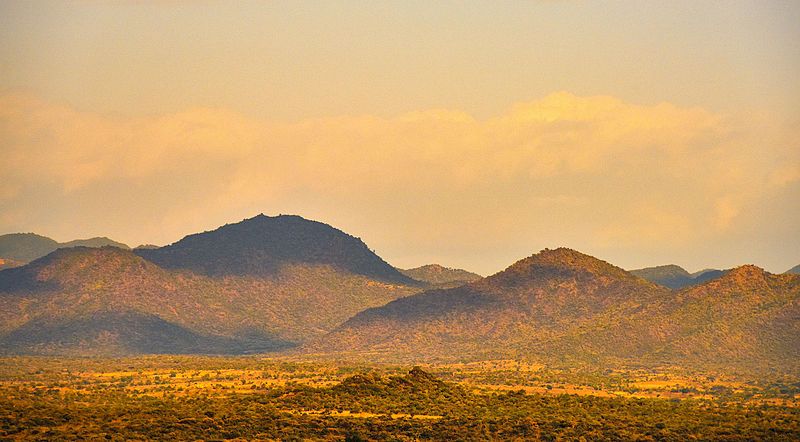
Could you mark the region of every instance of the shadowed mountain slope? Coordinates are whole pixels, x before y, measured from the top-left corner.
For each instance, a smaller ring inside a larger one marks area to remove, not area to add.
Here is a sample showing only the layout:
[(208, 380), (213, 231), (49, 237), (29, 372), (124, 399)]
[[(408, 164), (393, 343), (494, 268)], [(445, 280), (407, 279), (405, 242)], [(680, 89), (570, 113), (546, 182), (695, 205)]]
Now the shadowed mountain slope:
[(328, 225), (296, 216), (284, 215), (272, 217), (259, 215), (238, 223), (225, 225), (213, 231), (190, 235), (173, 244), (155, 249), (136, 249), (135, 253), (165, 268), (189, 270), (210, 276), (271, 276), (279, 273), (283, 266), (300, 264), (325, 265), (341, 271), (364, 276), (383, 281), (404, 284), (415, 284), (414, 280), (402, 274), (374, 253), (360, 240)]
[(269, 342), (248, 342), (244, 340), (220, 336), (204, 336), (179, 325), (165, 321), (158, 316), (137, 312), (115, 312), (100, 311), (72, 318), (38, 318), (27, 323), (4, 337), (1, 348), (7, 352), (44, 355), (63, 354), (67, 353), (73, 356), (109, 356), (131, 354), (178, 354), (201, 353), (234, 354), (259, 348), (264, 351), (274, 350), (286, 345), (279, 341)]
[(726, 270), (712, 269), (705, 269), (691, 274), (693, 281), (693, 285), (700, 284), (711, 280), (716, 279), (726, 274), (730, 269)]
[(798, 265), (784, 272), (786, 274), (800, 274), (800, 265)]
[(24, 262), (11, 259), (7, 258), (0, 258), (0, 270), (21, 266), (25, 264)]

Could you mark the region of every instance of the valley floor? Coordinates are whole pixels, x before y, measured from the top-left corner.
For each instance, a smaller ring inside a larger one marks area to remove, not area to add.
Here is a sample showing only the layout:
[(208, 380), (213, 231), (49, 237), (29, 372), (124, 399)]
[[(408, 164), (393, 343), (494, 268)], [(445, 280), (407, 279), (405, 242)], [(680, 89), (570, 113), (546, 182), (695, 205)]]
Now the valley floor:
[(694, 373), (672, 366), (654, 370), (631, 368), (619, 370), (564, 370), (515, 361), (425, 365), (415, 370), (408, 366), (259, 357), (148, 356), (116, 359), (66, 359), (27, 357), (0, 358), (0, 440), (98, 439), (115, 440), (222, 440), (229, 439), (252, 440), (404, 440), (427, 439), (475, 440), (499, 439), (542, 440), (568, 439), (603, 440), (800, 440), (800, 383), (795, 379), (779, 376), (767, 380)]

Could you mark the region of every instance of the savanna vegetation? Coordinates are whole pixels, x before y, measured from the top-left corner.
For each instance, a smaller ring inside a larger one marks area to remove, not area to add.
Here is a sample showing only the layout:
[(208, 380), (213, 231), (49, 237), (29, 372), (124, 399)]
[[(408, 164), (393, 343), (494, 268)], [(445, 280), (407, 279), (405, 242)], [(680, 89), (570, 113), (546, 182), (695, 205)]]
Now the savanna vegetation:
[(516, 361), (488, 361), (479, 363), (431, 365), (420, 367), (241, 357), (151, 356), (119, 359), (59, 359), (28, 357), (0, 359), (0, 437), (6, 440), (100, 439), (113, 440), (304, 440), (415, 440), (419, 439), (490, 440), (796, 440), (800, 437), (799, 383), (784, 378), (762, 383), (722, 376), (694, 374), (670, 366), (660, 370), (622, 370), (614, 371), (562, 370)]

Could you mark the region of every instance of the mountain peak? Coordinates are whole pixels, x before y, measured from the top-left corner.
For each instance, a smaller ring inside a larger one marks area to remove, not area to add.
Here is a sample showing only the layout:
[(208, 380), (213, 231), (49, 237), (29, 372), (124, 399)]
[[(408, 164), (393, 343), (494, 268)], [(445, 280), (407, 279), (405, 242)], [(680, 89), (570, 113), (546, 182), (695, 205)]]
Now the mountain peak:
[(433, 271), (439, 271), (439, 272), (447, 270), (453, 270), (436, 263), (432, 263), (434, 264), (429, 264), (418, 267), (415, 269), (421, 269)]
[(73, 240), (68, 242), (62, 243), (58, 246), (61, 248), (68, 247), (77, 247), (81, 246), (99, 248), (107, 246), (110, 246), (122, 249), (131, 249), (128, 245), (118, 242), (106, 237), (93, 237), (93, 238)]
[(60, 248), (23, 266), (6, 270), (0, 273), (0, 291), (6, 291), (23, 288), (28, 289), (50, 287), (80, 286), (87, 281), (107, 278), (111, 275), (119, 276), (124, 274), (128, 277), (137, 277), (147, 272), (158, 271), (156, 266), (135, 255), (131, 251), (112, 246), (94, 247), (76, 246), (74, 247)]
[(742, 290), (760, 290), (774, 282), (776, 276), (755, 265), (748, 264), (737, 267), (727, 271), (719, 277), (700, 284), (695, 287), (710, 287), (718, 291), (722, 291), (733, 290), (737, 291)]
[(590, 255), (585, 254), (573, 249), (564, 247), (554, 249), (545, 248), (538, 253), (531, 256), (520, 261), (521, 262), (529, 261), (541, 264), (553, 264), (568, 267), (584, 267), (591, 266), (598, 263), (602, 263), (606, 265), (611, 265)]
[(752, 264), (748, 264), (746, 265), (742, 265), (731, 270), (727, 273), (726, 277), (730, 279), (734, 279), (738, 280), (743, 279), (751, 279), (753, 278), (762, 279), (769, 275), (764, 269)]
[(327, 224), (306, 219), (297, 215), (268, 216), (261, 214), (234, 224), (227, 224), (215, 230), (187, 236), (173, 244), (153, 250), (139, 249), (134, 252), (163, 267), (187, 269), (211, 276), (240, 275), (267, 276), (277, 274), (283, 266), (294, 264), (327, 265), (341, 270), (390, 282), (414, 284), (413, 280), (402, 274), (379, 257), (361, 240)]
[(686, 270), (680, 266), (673, 264), (668, 264), (664, 265), (660, 265), (641, 269), (632, 270), (632, 272), (645, 270), (653, 272), (658, 272), (664, 274), (668, 274), (684, 276), (688, 277), (692, 275)]
[(45, 255), (51, 252), (59, 247), (59, 243), (53, 239), (33, 233), (13, 233), (11, 234), (0, 235), (0, 257), (24, 262), (28, 262)]
[(515, 278), (524, 277), (546, 278), (551, 277), (559, 278), (570, 275), (584, 274), (598, 276), (606, 276), (625, 279), (630, 279), (634, 276), (618, 267), (612, 265), (607, 262), (569, 248), (561, 247), (554, 249), (544, 249), (538, 253), (518, 261), (503, 271), (488, 278), (491, 279), (504, 279), (510, 276)]
[(299, 215), (291, 214), (280, 214), (273, 216), (266, 215), (263, 213), (258, 214), (253, 217), (244, 219), (242, 222), (255, 221), (261, 222), (275, 219), (288, 220), (303, 221), (314, 222), (303, 217)]

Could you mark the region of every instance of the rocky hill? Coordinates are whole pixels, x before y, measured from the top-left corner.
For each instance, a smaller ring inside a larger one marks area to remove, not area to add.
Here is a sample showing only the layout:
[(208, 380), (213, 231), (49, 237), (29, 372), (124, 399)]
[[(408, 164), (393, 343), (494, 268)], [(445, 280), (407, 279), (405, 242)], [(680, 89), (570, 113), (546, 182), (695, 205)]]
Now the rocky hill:
[(283, 267), (294, 265), (322, 265), (353, 274), (360, 275), (387, 282), (405, 284), (415, 284), (414, 280), (402, 274), (369, 249), (363, 241), (326, 224), (290, 215), (270, 217), (262, 214), (235, 224), (228, 224), (213, 231), (190, 235), (173, 244), (155, 249), (136, 249), (135, 253), (165, 268), (190, 270), (197, 273), (215, 277), (232, 275), (241, 276), (272, 276), (278, 274)]
[[(193, 254), (217, 261), (193, 270), (190, 265), (161, 266), (136, 254), (157, 251), (143, 249), (135, 252), (113, 247), (91, 248), (83, 247), (63, 248), (23, 266), (0, 271), (0, 349), (12, 353), (63, 354), (190, 353), (238, 353), (282, 349), (325, 334), (358, 312), (419, 291), (418, 283), (400, 274), (355, 239), (336, 230), (335, 238), (315, 248), (304, 235), (276, 238), (277, 233), (258, 217), (245, 223), (244, 229), (225, 229), (219, 234), (191, 240), (198, 248), (179, 246), (152, 260), (170, 263), (170, 258), (184, 255), (189, 263), (201, 262)], [(246, 244), (248, 233), (259, 247), (243, 247), (242, 259), (238, 261), (231, 243)], [(339, 245), (349, 251), (356, 247), (356, 258), (335, 261)], [(258, 266), (257, 256), (266, 256), (264, 266)], [(312, 233), (325, 224), (313, 223)], [(401, 284), (393, 280), (407, 281), (414, 285)]]
[(798, 307), (800, 292), (800, 277), (792, 275), (772, 275), (754, 266), (739, 267), (716, 279), (675, 292), (644, 280), (605, 262), (569, 249), (545, 250), (516, 263), (500, 273), (458, 288), (427, 291), (360, 313), (323, 339), (307, 345), (305, 351), (314, 353), (369, 354), (371, 358), (395, 360), (477, 359), (519, 357), (561, 364), (590, 364), (614, 361), (638, 363), (769, 369), (797, 372), (800, 359), (800, 311)]
[(592, 328), (609, 326), (640, 311), (643, 305), (671, 296), (668, 289), (648, 282), (608, 263), (572, 250), (562, 249), (546, 250), (517, 262), (502, 272), (458, 288), (428, 291), (392, 302), (382, 307), (371, 309), (357, 315), (323, 340), (309, 347), (309, 351), (340, 351), (359, 350), (392, 353), (405, 356), (482, 358), (487, 357), (504, 357), (519, 353), (564, 357), (579, 356), (583, 358), (603, 349), (594, 347), (606, 344), (578, 339), (591, 332)]

